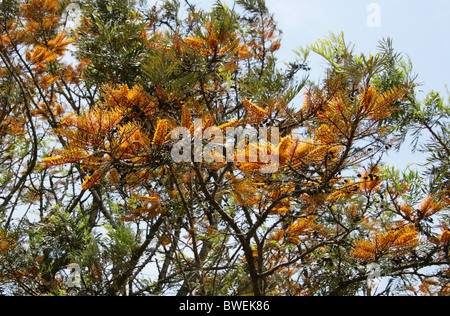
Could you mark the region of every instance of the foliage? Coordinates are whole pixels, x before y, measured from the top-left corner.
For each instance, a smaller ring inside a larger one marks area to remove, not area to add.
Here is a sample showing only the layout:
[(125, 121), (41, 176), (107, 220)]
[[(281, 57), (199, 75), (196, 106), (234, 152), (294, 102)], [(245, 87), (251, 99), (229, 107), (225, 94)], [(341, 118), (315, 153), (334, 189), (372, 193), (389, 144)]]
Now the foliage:
[[(78, 2), (84, 13), (76, 29), (66, 31), (64, 16), (68, 1), (47, 0), (0, 1), (0, 87), (1, 91), (0, 130), (0, 292), (11, 295), (368, 295), (377, 293), (367, 282), (366, 266), (376, 262), (389, 282), (378, 294), (448, 295), (449, 291), (449, 107), (435, 91), (420, 103), (414, 93), (416, 87), (410, 64), (394, 51), (391, 39), (381, 41), (377, 55), (357, 54), (341, 32), (298, 51), (299, 59), (282, 66), (277, 58), (282, 33), (264, 1), (237, 0), (233, 10), (217, 0), (209, 11), (202, 11), (188, 1), (166, 0), (146, 10), (142, 3), (125, 0)], [(414, 148), (428, 153), (429, 166), (422, 171), (409, 169), (400, 171), (386, 164), (388, 153), (403, 144), (408, 132), (413, 136)], [(257, 144), (250, 139), (242, 147), (205, 141), (220, 140), (227, 128), (258, 130)], [(322, 82), (307, 81), (307, 58), (310, 53), (320, 54), (328, 64)], [(181, 129), (192, 151), (187, 160), (174, 162), (173, 153), (178, 140), (173, 136)], [(81, 269), (81, 288), (68, 286), (68, 265), (77, 263)], [(202, 159), (196, 159), (198, 143), (204, 148)], [(279, 164), (272, 165), (266, 156), (277, 158)]]

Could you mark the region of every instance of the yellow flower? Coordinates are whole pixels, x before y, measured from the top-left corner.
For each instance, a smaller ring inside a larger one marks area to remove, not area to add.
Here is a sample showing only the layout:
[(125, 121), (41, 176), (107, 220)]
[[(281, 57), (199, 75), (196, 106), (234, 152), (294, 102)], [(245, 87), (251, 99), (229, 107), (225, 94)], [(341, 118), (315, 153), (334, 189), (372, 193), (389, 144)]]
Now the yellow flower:
[(167, 134), (167, 120), (163, 119), (165, 120), (159, 120), (157, 124), (157, 125), (153, 139), (153, 146), (160, 147), (164, 143), (166, 134)]
[(259, 107), (250, 101), (246, 99), (245, 99), (242, 101), (245, 108), (253, 114), (259, 117), (265, 117), (268, 113), (269, 112)]
[(442, 233), (442, 234), (439, 239), (440, 242), (445, 243), (449, 243), (450, 239), (450, 231), (446, 230)]

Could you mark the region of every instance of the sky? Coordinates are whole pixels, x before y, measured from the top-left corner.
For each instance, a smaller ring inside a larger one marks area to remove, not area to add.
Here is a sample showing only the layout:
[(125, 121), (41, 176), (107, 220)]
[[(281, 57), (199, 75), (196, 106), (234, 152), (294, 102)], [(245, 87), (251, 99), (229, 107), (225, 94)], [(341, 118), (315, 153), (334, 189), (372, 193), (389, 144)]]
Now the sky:
[[(450, 0), (430, 0), (426, 1), (410, 0), (381, 0), (377, 1), (357, 0), (266, 0), (267, 6), (274, 15), (283, 34), (282, 47), (279, 56), (282, 61), (291, 61), (295, 59), (294, 50), (301, 46), (306, 46), (326, 37), (332, 32), (337, 34), (343, 30), (347, 43), (353, 43), (357, 52), (376, 53), (376, 48), (380, 40), (389, 37), (393, 39), (394, 49), (410, 57), (414, 66), (414, 71), (419, 75), (418, 81), (425, 84), (422, 88), (426, 92), (432, 89), (445, 92), (446, 85), (450, 83), (449, 73), (450, 69), (450, 60), (449, 56), (450, 46)], [(309, 64), (319, 73), (324, 66), (320, 59), (313, 59)], [(191, 0), (205, 9), (209, 7), (216, 1), (212, 0)], [(379, 12), (379, 23), (374, 23), (372, 19)], [(230, 6), (234, 4), (234, 0), (221, 0)]]
[[(439, 91), (443, 97), (448, 98), (446, 86), (450, 83), (450, 0), (381, 0), (377, 1), (359, 0), (266, 0), (268, 8), (274, 15), (279, 27), (283, 31), (282, 40), (282, 46), (278, 56), (281, 62), (295, 61), (296, 56), (293, 50), (312, 44), (318, 40), (326, 38), (332, 32), (337, 34), (343, 30), (346, 42), (354, 44), (356, 53), (375, 54), (380, 40), (390, 37), (393, 41), (394, 50), (410, 58), (413, 66), (413, 73), (417, 75), (416, 82), (422, 83), (417, 92), (418, 99), (422, 101), (431, 90)], [(391, 164), (403, 170), (410, 163), (424, 163), (426, 155), (412, 154), (406, 143), (400, 153), (391, 153), (390, 158)], [(309, 62), (311, 69), (310, 79), (319, 79), (325, 68), (325, 62), (318, 56), (310, 55)], [(191, 0), (205, 9), (210, 8), (215, 0)], [(234, 0), (221, 0), (232, 8)]]
[[(299, 46), (313, 43), (318, 39), (326, 37), (330, 31), (335, 33), (344, 32), (346, 41), (356, 44), (356, 51), (375, 53), (377, 44), (381, 39), (389, 37), (393, 39), (394, 48), (399, 52), (406, 54), (411, 58), (415, 72), (419, 75), (418, 81), (425, 84), (422, 88), (426, 91), (433, 89), (444, 92), (446, 84), (450, 83), (448, 76), (450, 69), (449, 51), (450, 47), (450, 1), (444, 0), (430, 0), (426, 1), (408, 0), (373, 1), (353, 0), (268, 0), (267, 4), (273, 11), (281, 29), (284, 31), (283, 42), (285, 54)], [(378, 14), (379, 24), (371, 19)], [(313, 64), (312, 68), (321, 68)]]

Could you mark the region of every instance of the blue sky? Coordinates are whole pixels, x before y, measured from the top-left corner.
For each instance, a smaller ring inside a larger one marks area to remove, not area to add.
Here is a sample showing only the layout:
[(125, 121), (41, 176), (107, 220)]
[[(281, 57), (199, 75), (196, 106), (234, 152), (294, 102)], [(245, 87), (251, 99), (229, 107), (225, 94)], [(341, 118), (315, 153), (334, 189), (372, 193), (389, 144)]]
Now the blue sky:
[[(427, 92), (433, 89), (446, 93), (446, 85), (450, 83), (450, 0), (430, 0), (426, 1), (410, 0), (381, 0), (377, 1), (361, 0), (266, 0), (268, 7), (275, 16), (283, 33), (283, 44), (279, 56), (281, 61), (292, 61), (295, 57), (294, 50), (301, 46), (305, 46), (328, 36), (330, 32), (338, 33), (343, 30), (347, 42), (355, 43), (357, 52), (374, 53), (380, 40), (389, 37), (393, 39), (394, 46), (397, 51), (408, 55), (411, 59), (414, 66), (414, 72), (419, 75), (418, 81), (424, 84), (422, 91)], [(380, 10), (380, 27), (371, 27), (367, 24), (367, 20), (374, 11), (368, 11), (368, 6), (374, 2)], [(323, 70), (323, 64), (320, 58), (311, 57), (310, 64), (313, 69), (313, 74)], [(191, 0), (204, 8), (209, 8), (215, 0)], [(232, 6), (234, 0), (224, 0), (228, 5)]]
[[(326, 36), (331, 31), (337, 33), (343, 30), (347, 41), (356, 44), (356, 50), (363, 52), (375, 52), (379, 40), (388, 37), (392, 38), (396, 50), (409, 55), (413, 63), (415, 72), (419, 75), (418, 81), (424, 83), (423, 89), (427, 91), (434, 89), (440, 91), (445, 91), (445, 85), (450, 83), (449, 77), (450, 65), (449, 51), (450, 47), (450, 1), (444, 0), (430, 0), (426, 1), (408, 0), (373, 1), (351, 0), (267, 0), (268, 6), (273, 10), (281, 28), (284, 32), (283, 43), (286, 54), (300, 45), (311, 43)], [(380, 27), (368, 27), (367, 20), (375, 11), (366, 11), (371, 3), (377, 4), (380, 11)], [(311, 67), (316, 68), (313, 63)]]
[[(294, 50), (301, 46), (306, 46), (328, 36), (330, 32), (337, 33), (343, 30), (347, 43), (356, 44), (355, 51), (365, 53), (375, 53), (379, 41), (388, 37), (392, 38), (395, 51), (408, 55), (411, 59), (414, 69), (414, 73), (418, 75), (417, 81), (423, 84), (419, 89), (418, 95), (419, 99), (424, 99), (429, 91), (433, 90), (441, 92), (443, 97), (448, 97), (446, 87), (450, 82), (450, 0), (430, 0), (426, 1), (410, 0), (381, 0), (377, 1), (363, 0), (266, 0), (269, 9), (274, 14), (280, 28), (283, 32), (282, 48), (279, 55), (280, 61), (293, 61), (295, 57)], [(424, 162), (425, 156), (417, 154), (412, 155), (406, 143), (400, 153), (390, 153), (390, 163), (401, 169), (411, 162)], [(311, 69), (311, 79), (317, 79), (323, 72), (325, 65), (320, 57), (311, 55), (309, 62)], [(370, 25), (367, 21), (377, 13), (369, 8), (372, 3), (379, 11), (379, 25)], [(212, 0), (191, 0), (204, 8), (208, 8), (215, 2)], [(229, 6), (233, 6), (234, 0), (224, 0)]]

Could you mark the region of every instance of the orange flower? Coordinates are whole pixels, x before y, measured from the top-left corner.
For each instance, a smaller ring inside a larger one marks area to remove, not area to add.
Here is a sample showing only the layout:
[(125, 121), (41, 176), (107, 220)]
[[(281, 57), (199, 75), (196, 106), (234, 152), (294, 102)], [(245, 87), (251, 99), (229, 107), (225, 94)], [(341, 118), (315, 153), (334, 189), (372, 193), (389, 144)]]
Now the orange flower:
[(163, 119), (165, 120), (159, 120), (157, 124), (157, 125), (153, 139), (153, 146), (159, 147), (164, 143), (166, 134), (167, 134), (167, 124), (168, 124), (167, 120)]
[(449, 243), (450, 239), (450, 231), (446, 230), (442, 233), (442, 234), (439, 239), (439, 241), (446, 244), (447, 243)]
[(246, 99), (245, 98), (242, 102), (245, 108), (250, 112), (255, 115), (259, 117), (265, 117), (268, 113), (269, 112), (259, 107), (250, 101)]

